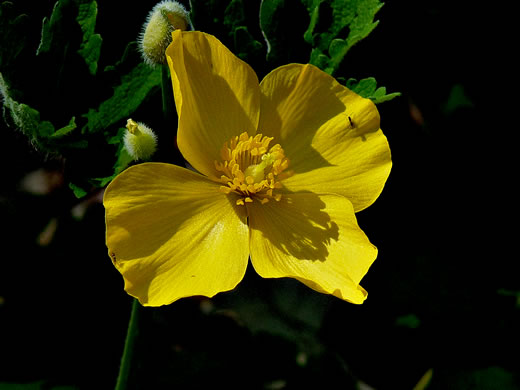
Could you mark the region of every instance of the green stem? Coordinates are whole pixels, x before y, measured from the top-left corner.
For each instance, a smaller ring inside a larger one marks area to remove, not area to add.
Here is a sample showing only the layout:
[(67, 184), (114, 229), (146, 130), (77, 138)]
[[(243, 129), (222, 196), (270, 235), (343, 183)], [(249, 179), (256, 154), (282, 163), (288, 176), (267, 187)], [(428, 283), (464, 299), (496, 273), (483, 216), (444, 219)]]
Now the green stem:
[(126, 390), (130, 373), (131, 364), (136, 340), (138, 334), (139, 310), (140, 305), (137, 299), (134, 299), (132, 305), (131, 313), (121, 362), (120, 369), (116, 385), (115, 390)]

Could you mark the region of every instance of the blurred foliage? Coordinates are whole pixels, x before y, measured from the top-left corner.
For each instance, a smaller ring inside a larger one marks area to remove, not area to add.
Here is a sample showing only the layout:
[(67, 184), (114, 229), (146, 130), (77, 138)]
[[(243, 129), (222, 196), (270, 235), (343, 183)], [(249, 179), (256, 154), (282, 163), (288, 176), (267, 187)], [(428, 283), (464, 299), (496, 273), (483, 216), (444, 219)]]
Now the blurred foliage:
[[(99, 63), (103, 41), (102, 36), (96, 32), (97, 2), (92, 0), (59, 0), (55, 4), (51, 14), (43, 18), (39, 44), (36, 49), (29, 44), (23, 26), (28, 18), (12, 2), (4, 1), (1, 5), (2, 30), (10, 42), (20, 42), (20, 45), (2, 45), (0, 86), (3, 97), (5, 122), (10, 126), (22, 130), (36, 148), (45, 153), (62, 155), (68, 162), (71, 187), (77, 195), (86, 195), (89, 190), (104, 186), (129, 163), (125, 157), (121, 158), (121, 149), (108, 146), (120, 144), (124, 121), (136, 112), (146, 100), (157, 94), (161, 84), (161, 70), (150, 68), (139, 60), (135, 42), (130, 42), (120, 60), (114, 65)], [(350, 47), (367, 36), (377, 24), (371, 21), (382, 4), (377, 0), (369, 2), (349, 1), (335, 1), (329, 6), (322, 2), (273, 1), (247, 2), (241, 0), (223, 1), (219, 0), (201, 1), (193, 0), (191, 6), (194, 27), (212, 33), (226, 41), (237, 55), (254, 66), (261, 73), (288, 62), (297, 61), (313, 63), (331, 74), (336, 70)], [(398, 94), (387, 94), (384, 88), (375, 89), (375, 82), (372, 78), (358, 82), (350, 78), (349, 86), (362, 95), (374, 99), (377, 103), (392, 99)], [(297, 20), (293, 12), (304, 12), (305, 8), (311, 17), (311, 24), (304, 33), (287, 20)], [(99, 164), (80, 170), (75, 163), (75, 156), (91, 160), (95, 154)], [(21, 86), (17, 78), (21, 68), (27, 67), (29, 60), (32, 68), (22, 75), (30, 78)], [(374, 84), (373, 88), (366, 88), (367, 80)], [(330, 26), (319, 21), (331, 19)], [(258, 24), (265, 40), (259, 37)]]
[[(255, 389), (520, 389), (518, 369), (520, 290), (508, 225), (498, 219), (509, 212), (506, 185), (513, 176), (503, 177), (503, 168), (509, 165), (504, 128), (496, 127), (488, 89), (494, 64), (501, 63), (494, 44), (481, 49), (494, 30), (488, 7), (447, 2), (388, 1), (384, 6), (378, 0), (190, 0), (194, 28), (213, 34), (255, 69), (260, 79), (275, 67), (291, 62), (313, 63), (356, 92), (378, 103), (383, 127), (392, 148), (394, 167), (384, 192), (375, 204), (358, 215), (359, 223), (379, 249), (379, 258), (363, 281), (370, 298), (360, 307), (317, 293), (291, 280), (263, 280), (250, 269), (236, 290), (211, 299), (189, 298), (163, 308), (141, 308), (132, 372), (132, 389), (202, 388)], [(133, 2), (130, 12), (127, 2), (80, 0), (39, 1), (15, 0), (0, 3), (0, 89), (3, 105), (1, 164), (3, 179), (0, 195), (0, 219), (4, 224), (0, 270), (0, 390), (112, 389), (116, 381), (132, 300), (124, 293), (121, 278), (110, 262), (104, 243), (104, 211), (100, 202), (103, 187), (131, 162), (120, 142), (127, 116), (149, 124), (160, 137), (156, 160), (184, 164), (175, 146), (176, 119), (163, 114), (163, 70), (144, 67), (134, 42), (154, 1)]]
[[(15, 31), (19, 30), (22, 44), (9, 51), (9, 45), (2, 45), (2, 54), (0, 86), (4, 102), (4, 118), (8, 126), (21, 130), (41, 153), (64, 157), (70, 182), (76, 194), (84, 195), (93, 188), (103, 187), (123, 167), (120, 147), (122, 131), (127, 118), (159, 91), (161, 82), (161, 70), (149, 68), (141, 61), (135, 42), (130, 42), (117, 63), (108, 65), (99, 63), (102, 45), (102, 35), (95, 33), (97, 2), (90, 0), (61, 0), (56, 2), (50, 16), (43, 19), (39, 42), (37, 47), (23, 41), (27, 35), (27, 30), (22, 31), (20, 24), (28, 19), (13, 3), (6, 1), (1, 4), (1, 22), (13, 42), (20, 41)], [(23, 84), (19, 79), (20, 69), (25, 69)], [(62, 127), (57, 129), (54, 123), (63, 123)], [(97, 161), (93, 164), (85, 164), (84, 161)]]

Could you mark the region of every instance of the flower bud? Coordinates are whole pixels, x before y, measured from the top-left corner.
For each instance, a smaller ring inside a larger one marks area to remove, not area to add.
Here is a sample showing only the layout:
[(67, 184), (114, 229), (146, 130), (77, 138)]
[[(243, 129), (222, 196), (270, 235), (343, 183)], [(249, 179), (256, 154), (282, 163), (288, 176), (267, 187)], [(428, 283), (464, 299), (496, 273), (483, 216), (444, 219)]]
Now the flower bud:
[(151, 129), (142, 123), (138, 123), (129, 118), (126, 126), (127, 130), (124, 136), (124, 145), (129, 154), (135, 161), (142, 160), (148, 160), (155, 152), (157, 148), (157, 137)]
[(148, 64), (152, 66), (166, 63), (165, 51), (172, 39), (171, 34), (175, 29), (186, 30), (191, 27), (190, 24), (188, 11), (179, 3), (175, 1), (164, 0), (154, 6), (149, 14), (143, 28), (143, 30), (139, 37), (139, 46), (141, 50), (144, 61)]

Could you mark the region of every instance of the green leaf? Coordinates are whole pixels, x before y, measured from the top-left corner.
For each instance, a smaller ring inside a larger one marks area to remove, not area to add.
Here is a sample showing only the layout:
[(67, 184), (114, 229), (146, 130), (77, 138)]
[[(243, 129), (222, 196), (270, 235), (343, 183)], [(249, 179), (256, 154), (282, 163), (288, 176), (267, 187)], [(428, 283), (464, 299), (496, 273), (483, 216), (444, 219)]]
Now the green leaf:
[(87, 118), (88, 122), (82, 130), (91, 133), (101, 131), (116, 123), (128, 118), (153, 91), (160, 87), (161, 81), (161, 72), (160, 68), (152, 68), (142, 62), (132, 69), (126, 74), (121, 77), (120, 84), (115, 87), (113, 96), (101, 103), (97, 109), (90, 109), (83, 117)]
[(309, 289), (305, 289), (303, 285), (292, 279), (278, 279), (276, 285), (267, 282), (263, 287), (264, 294), (258, 294), (258, 291), (244, 284), (239, 285), (234, 293), (221, 298), (227, 307), (233, 307), (245, 325), (254, 333), (266, 332), (273, 335), (277, 335), (300, 344), (304, 339), (305, 349), (319, 350), (319, 342), (316, 338), (316, 333), (320, 327), (325, 317), (327, 309), (332, 301), (330, 296), (318, 294)]
[(61, 138), (68, 134), (73, 130), (77, 128), (77, 126), (75, 122), (75, 117), (72, 117), (72, 118), (68, 125), (65, 126), (55, 131), (51, 136), (53, 138)]
[(303, 35), (307, 26), (306, 21), (307, 16), (305, 7), (298, 2), (287, 0), (262, 0), (260, 10), (260, 26), (267, 44), (267, 60), (271, 67), (279, 66), (291, 62), (298, 62), (302, 63), (307, 62), (311, 48), (303, 39)]
[(233, 38), (234, 46), (236, 51), (236, 55), (243, 60), (247, 62), (257, 62), (253, 60), (260, 57), (264, 53), (264, 49), (263, 45), (252, 36), (249, 32), (246, 26), (238, 26), (233, 32)]
[[(100, 35), (94, 33), (97, 14), (97, 3), (93, 0), (60, 0), (55, 3), (51, 16), (43, 19), (40, 42), (36, 54), (41, 68), (46, 70), (41, 87), (49, 92), (46, 94), (65, 106), (69, 106), (70, 102), (65, 100), (64, 97), (77, 92), (74, 87), (78, 88), (83, 83), (90, 86), (92, 78), (97, 72), (102, 40)], [(82, 102), (86, 99), (81, 96), (76, 101)], [(85, 66), (80, 66), (80, 61), (84, 62)]]
[(331, 43), (329, 49), (329, 53), (333, 59), (334, 58), (337, 57), (343, 55), (341, 54), (347, 50), (348, 50), (348, 43), (346, 40), (340, 39), (333, 39)]
[(2, 34), (2, 43), (0, 46), (0, 68), (5, 73), (7, 68), (15, 66), (17, 59), (20, 54), (27, 46), (28, 37), (26, 33), (29, 19), (26, 15), (15, 15), (12, 2), (5, 1), (0, 4), (0, 30)]
[(87, 195), (87, 191), (86, 190), (71, 182), (70, 184), (69, 182), (69, 187), (77, 198), (81, 198)]
[(110, 177), (112, 178), (116, 176), (130, 165), (133, 161), (133, 159), (127, 151), (124, 145), (123, 139), (126, 132), (126, 128), (119, 128), (117, 135), (113, 136), (114, 137), (109, 138), (109, 143), (119, 145), (116, 154), (116, 161), (113, 168), (115, 173)]
[(415, 329), (419, 327), (421, 323), (420, 319), (415, 315), (413, 314), (409, 314), (398, 317), (395, 321), (395, 325), (399, 327), (403, 327), (413, 329)]
[(377, 104), (391, 100), (396, 97), (401, 95), (399, 92), (388, 94), (387, 95), (385, 87), (381, 87), (377, 88), (377, 83), (374, 77), (370, 77), (357, 81), (356, 79), (352, 79), (347, 80), (346, 85), (347, 87), (361, 96), (373, 100)]
[(224, 21), (223, 19), (224, 25), (229, 26), (232, 31), (237, 27), (245, 25), (245, 20), (244, 5), (242, 0), (231, 0), (225, 10), (224, 15)]
[(270, 60), (273, 58), (278, 57), (283, 50), (284, 46), (283, 41), (283, 35), (280, 33), (283, 28), (283, 24), (284, 22), (282, 14), (284, 12), (283, 8), (285, 5), (285, 0), (263, 0), (261, 4), (260, 13), (260, 24), (268, 45), (267, 50), (267, 59)]
[(40, 116), (39, 112), (29, 107), (30, 106), (22, 105), (31, 110), (37, 115), (35, 116), (36, 120), (36, 139), (40, 145), (44, 142), (44, 140), (53, 136), (55, 128), (51, 122), (47, 121), (39, 121)]
[[(61, 140), (65, 136), (71, 133), (76, 127), (75, 119), (73, 116), (69, 124), (56, 131), (54, 126), (51, 122), (40, 119), (40, 112), (26, 104), (17, 102), (10, 97), (9, 90), (0, 72), (0, 91), (3, 99), (4, 107), (4, 119), (7, 124), (15, 127), (23, 132), (37, 148), (44, 149), (48, 151), (54, 151), (56, 145), (55, 141)], [(61, 143), (60, 145), (64, 147), (75, 148), (84, 148), (88, 145), (86, 140)]]
[(228, 35), (232, 38), (234, 53), (240, 58), (247, 62), (251, 62), (258, 58), (263, 49), (263, 45), (252, 36), (247, 27), (252, 23), (248, 23), (248, 9), (243, 0), (232, 0), (225, 9), (223, 19), (223, 25), (229, 29)]
[[(334, 0), (330, 1), (318, 0), (302, 0), (308, 10), (310, 21), (307, 30), (304, 34), (304, 39), (314, 48), (309, 62), (330, 73), (334, 73), (351, 47), (369, 35), (379, 22), (374, 20), (375, 15), (383, 5), (379, 0)], [(326, 65), (324, 63), (323, 56), (329, 57)]]
[(83, 40), (79, 49), (78, 52), (84, 59), (88, 67), (91, 74), (95, 75), (97, 71), (99, 57), (101, 50), (102, 39), (100, 35), (94, 33), (95, 23), (96, 25), (97, 9), (97, 5), (96, 1), (87, 1), (89, 2), (79, 4), (78, 15), (76, 19), (80, 26), (83, 33)]
[[(378, 25), (379, 21), (374, 21), (375, 14), (380, 10), (383, 5), (379, 0), (357, 0), (355, 7), (355, 15), (346, 14), (345, 16), (349, 22), (350, 31), (346, 40), (346, 50), (344, 54), (355, 44), (369, 35), (374, 29)], [(340, 4), (346, 1), (338, 1)], [(350, 16), (353, 19), (350, 21)], [(343, 5), (339, 5), (340, 8)]]
[(126, 128), (120, 128), (115, 136), (109, 137), (107, 134), (108, 144), (117, 144), (118, 148), (116, 154), (116, 161), (113, 167), (113, 174), (107, 177), (95, 178), (89, 180), (90, 183), (97, 187), (104, 187), (110, 183), (116, 176), (124, 170), (134, 161), (132, 156), (128, 152), (124, 146), (123, 139), (124, 135), (126, 131)]
[(318, 23), (319, 19), (319, 6), (322, 0), (313, 0), (309, 1), (301, 0), (305, 4), (310, 16), (310, 22), (308, 27), (304, 34), (304, 39), (310, 44), (314, 44), (314, 31)]
[(20, 130), (32, 141), (39, 144), (40, 138), (48, 137), (54, 133), (54, 128), (50, 122), (40, 122), (40, 115), (38, 111), (25, 104), (15, 101), (10, 95), (9, 88), (2, 75), (0, 72), (0, 93), (1, 93), (4, 106), (4, 119), (8, 125), (13, 125)]
[(40, 43), (37, 50), (36, 54), (39, 55), (46, 53), (52, 53), (56, 61), (63, 59), (70, 44), (70, 32), (68, 35), (65, 23), (69, 20), (69, 16), (74, 13), (73, 8), (73, 3), (69, 0), (59, 0), (55, 4), (50, 18), (45, 17), (43, 20)]
[(473, 102), (469, 99), (465, 93), (464, 88), (461, 84), (457, 84), (452, 87), (450, 94), (447, 100), (442, 107), (443, 112), (448, 115), (452, 113), (461, 108), (470, 108), (474, 107)]
[(324, 54), (318, 49), (314, 49), (312, 50), (309, 62), (310, 63), (316, 66), (327, 73), (331, 74), (332, 73), (334, 69), (330, 67), (330, 61), (329, 57)]
[(121, 147), (121, 148), (118, 154), (118, 158), (114, 166), (114, 175), (111, 177), (113, 178), (123, 171), (124, 170), (133, 162), (133, 158), (124, 147)]
[(262, 42), (255, 38), (253, 32), (258, 22), (258, 10), (256, 1), (246, 0), (191, 0), (190, 5), (191, 9), (190, 16), (193, 25), (196, 30), (207, 32), (217, 37), (236, 55), (243, 60), (251, 64), (264, 60), (265, 48)]

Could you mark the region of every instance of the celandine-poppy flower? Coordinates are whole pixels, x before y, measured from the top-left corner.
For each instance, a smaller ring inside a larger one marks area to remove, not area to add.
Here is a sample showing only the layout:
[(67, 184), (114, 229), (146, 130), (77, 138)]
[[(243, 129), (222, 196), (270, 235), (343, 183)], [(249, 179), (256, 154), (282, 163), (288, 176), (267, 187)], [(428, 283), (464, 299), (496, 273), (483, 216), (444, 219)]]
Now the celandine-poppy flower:
[(199, 295), (208, 297), (234, 288), (244, 276), (249, 257), (256, 272), (264, 278), (291, 277), (314, 289), (354, 303), (363, 303), (367, 292), (358, 284), (377, 256), (377, 251), (357, 224), (355, 213), (371, 205), (381, 192), (391, 169), (390, 150), (386, 139), (379, 127), (380, 119), (375, 105), (341, 85), (332, 77), (311, 65), (291, 64), (274, 69), (260, 83), (251, 67), (236, 57), (216, 38), (205, 33), (175, 31), (167, 53), (178, 116), (178, 146), (184, 157), (199, 173), (174, 165), (162, 163), (146, 163), (132, 166), (115, 178), (107, 188), (104, 197), (106, 212), (106, 242), (114, 264), (123, 276), (126, 291), (144, 305), (157, 306), (173, 302), (183, 297)]

